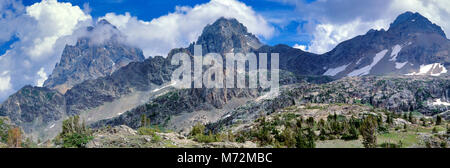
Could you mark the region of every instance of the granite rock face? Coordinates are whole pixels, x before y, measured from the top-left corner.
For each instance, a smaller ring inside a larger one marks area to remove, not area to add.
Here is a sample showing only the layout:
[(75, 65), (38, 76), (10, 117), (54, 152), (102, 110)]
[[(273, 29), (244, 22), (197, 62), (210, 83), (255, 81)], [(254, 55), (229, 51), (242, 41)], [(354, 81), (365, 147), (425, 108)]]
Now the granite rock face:
[(235, 19), (220, 18), (212, 24), (208, 25), (204, 28), (202, 33), (196, 42), (189, 47), (189, 49), (193, 54), (193, 45), (202, 45), (204, 54), (211, 53), (217, 53), (222, 54), (231, 52), (235, 52), (248, 53), (256, 49), (261, 48), (262, 44), (256, 36), (248, 32), (246, 27)]
[[(118, 70), (112, 74), (92, 80), (88, 80), (76, 85), (64, 94), (59, 93), (58, 91), (42, 87), (38, 87), (26, 86), (8, 98), (0, 107), (0, 116), (8, 116), (12, 122), (24, 129), (25, 133), (32, 135), (36, 138), (48, 138), (56, 135), (60, 128), (61, 121), (67, 116), (80, 115), (97, 116), (87, 110), (96, 108), (106, 103), (110, 103), (122, 97), (141, 91), (143, 92), (158, 88), (161, 85), (170, 81), (170, 77), (173, 67), (169, 65), (166, 59), (161, 57), (156, 57), (147, 59), (143, 62), (134, 62)], [(90, 121), (94, 121), (104, 119), (104, 117), (89, 118)], [(102, 111), (100, 110), (101, 113), (106, 113), (110, 110)]]
[(77, 41), (77, 43), (73, 46), (66, 46), (62, 54), (60, 62), (55, 67), (52, 73), (44, 83), (44, 87), (55, 89), (62, 93), (64, 93), (75, 85), (87, 80), (106, 76), (111, 74), (118, 69), (132, 62), (141, 61), (145, 59), (141, 50), (137, 48), (130, 47), (121, 43), (121, 41), (125, 38), (115, 27), (105, 20), (102, 20), (97, 23), (96, 27), (89, 27), (85, 35)]
[[(136, 128), (140, 127), (140, 120), (142, 115), (150, 116), (153, 123), (167, 126), (172, 116), (175, 116), (188, 113), (196, 113), (200, 111), (211, 111), (223, 109), (229, 102), (239, 98), (256, 98), (259, 94), (258, 89), (214, 88), (194, 88), (171, 91), (152, 100), (145, 104), (128, 111), (121, 115), (111, 119), (103, 120), (93, 124), (94, 127), (100, 127), (104, 125), (126, 125), (132, 128)], [(240, 23), (235, 19), (220, 18), (212, 24), (205, 27), (202, 34), (195, 43), (186, 48), (173, 49), (168, 55), (167, 61), (170, 61), (174, 54), (181, 52), (188, 54), (191, 58), (194, 54), (194, 45), (202, 45), (202, 55), (204, 56), (209, 53), (216, 53), (221, 54), (223, 60), (226, 53), (249, 53), (256, 50), (262, 46), (256, 36), (248, 32), (246, 27)], [(209, 118), (205, 120), (212, 121)], [(185, 119), (190, 121), (190, 118)], [(209, 67), (202, 67), (205, 69)], [(243, 104), (246, 102), (239, 102)]]

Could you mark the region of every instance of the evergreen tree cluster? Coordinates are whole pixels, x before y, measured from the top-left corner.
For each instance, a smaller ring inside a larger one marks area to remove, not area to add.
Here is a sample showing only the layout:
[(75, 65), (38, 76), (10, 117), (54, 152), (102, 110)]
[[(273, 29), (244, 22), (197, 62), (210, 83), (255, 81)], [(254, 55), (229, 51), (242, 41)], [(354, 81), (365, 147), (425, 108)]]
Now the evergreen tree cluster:
[(73, 116), (63, 121), (62, 126), (62, 131), (54, 140), (55, 144), (60, 145), (64, 148), (84, 148), (87, 143), (93, 139), (92, 132), (87, 126), (86, 126), (84, 121), (80, 123), (80, 117), (78, 116)]

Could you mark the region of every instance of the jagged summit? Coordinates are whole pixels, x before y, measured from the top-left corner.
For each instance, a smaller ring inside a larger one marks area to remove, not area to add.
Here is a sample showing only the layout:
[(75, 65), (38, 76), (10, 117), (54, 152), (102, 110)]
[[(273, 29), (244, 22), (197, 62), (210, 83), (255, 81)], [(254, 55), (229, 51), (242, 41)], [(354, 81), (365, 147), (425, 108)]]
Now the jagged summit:
[(256, 36), (248, 32), (247, 28), (237, 20), (233, 18), (228, 19), (223, 17), (221, 17), (212, 24), (208, 25), (204, 28), (202, 33), (195, 44), (203, 46), (203, 51), (207, 53), (216, 52), (216, 53), (237, 52), (248, 52), (252, 50), (257, 49), (262, 46), (262, 45)]
[[(419, 73), (423, 71), (429, 71), (425, 68), (432, 67), (445, 67), (443, 68), (438, 68), (439, 72), (434, 74), (444, 75), (449, 64), (450, 43), (441, 27), (433, 23), (425, 17), (418, 13), (406, 12), (397, 17), (388, 30), (370, 30), (364, 35), (358, 36), (343, 42), (338, 45), (331, 51), (324, 54), (326, 60), (322, 66), (323, 70), (322, 75), (327, 75), (339, 78), (350, 76), (379, 75), (394, 75), (417, 74), (429, 74), (427, 73)], [(318, 60), (313, 60), (312, 62), (318, 62)]]
[(96, 29), (103, 28), (105, 27), (113, 29), (117, 33), (121, 34), (121, 33), (116, 26), (112, 24), (108, 21), (106, 19), (102, 19), (96, 22), (95, 26), (90, 26), (86, 29), (90, 32), (91, 32)]
[(112, 25), (110, 22), (105, 19), (102, 19), (98, 21), (97, 24), (100, 25)]
[(139, 61), (143, 61), (145, 58), (141, 49), (131, 47), (122, 43), (122, 42), (125, 37), (117, 28), (106, 20), (102, 19), (93, 27), (88, 27), (86, 32), (79, 38), (74, 46), (67, 45), (63, 51), (60, 62), (56, 66), (49, 78), (45, 81), (44, 86), (50, 88), (55, 89), (62, 93), (64, 93), (75, 85), (89, 79), (94, 79), (108, 75), (131, 62)]
[(425, 17), (418, 13), (409, 12), (405, 12), (397, 17), (395, 21), (391, 24), (390, 23), (390, 27), (389, 31), (393, 31), (405, 33), (436, 33), (444, 37), (446, 37), (445, 33), (444, 32), (441, 27), (433, 23)]

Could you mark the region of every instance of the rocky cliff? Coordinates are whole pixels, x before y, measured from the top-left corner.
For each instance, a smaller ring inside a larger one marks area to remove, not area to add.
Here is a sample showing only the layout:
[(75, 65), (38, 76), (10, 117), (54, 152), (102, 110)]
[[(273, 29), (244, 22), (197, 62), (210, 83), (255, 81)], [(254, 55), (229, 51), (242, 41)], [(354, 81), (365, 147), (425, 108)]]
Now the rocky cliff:
[(141, 61), (145, 60), (143, 53), (140, 49), (131, 47), (121, 43), (125, 38), (115, 27), (105, 20), (100, 20), (95, 27), (89, 27), (81, 38), (77, 42), (74, 46), (67, 45), (63, 51), (60, 62), (55, 67), (52, 73), (44, 83), (44, 87), (55, 89), (62, 93), (64, 93), (75, 85), (90, 79), (95, 79), (109, 75), (118, 69), (132, 62)]

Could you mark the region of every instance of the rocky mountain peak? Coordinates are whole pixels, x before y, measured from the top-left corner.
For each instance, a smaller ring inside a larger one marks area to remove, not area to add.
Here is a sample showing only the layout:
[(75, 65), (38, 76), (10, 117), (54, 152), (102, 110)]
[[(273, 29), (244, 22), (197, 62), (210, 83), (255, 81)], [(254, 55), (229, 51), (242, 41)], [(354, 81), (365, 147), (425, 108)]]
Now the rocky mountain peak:
[[(442, 29), (420, 14), (411, 12), (405, 12), (397, 17), (395, 21), (390, 26), (389, 30), (370, 30), (364, 35), (358, 36), (341, 43), (331, 51), (323, 55), (326, 59), (322, 65), (323, 69), (322, 75), (326, 75), (340, 78), (350, 76), (379, 75), (403, 75), (407, 74), (418, 75), (444, 75), (448, 67), (449, 55), (450, 51), (449, 49), (450, 43)], [(309, 62), (319, 62), (317, 59)], [(436, 70), (429, 70), (437, 66)], [(430, 71), (434, 71), (431, 73), (426, 73)]]
[(78, 40), (75, 46), (67, 45), (63, 51), (60, 62), (55, 67), (52, 73), (44, 84), (45, 87), (55, 89), (62, 93), (64, 93), (75, 85), (89, 79), (94, 79), (108, 75), (131, 62), (139, 61), (143, 61), (145, 58), (141, 49), (131, 47), (122, 43), (126, 37), (114, 26), (106, 20), (100, 20), (95, 26), (87, 28), (83, 35)]
[(257, 49), (263, 45), (261, 43), (256, 36), (248, 32), (247, 28), (237, 20), (233, 18), (228, 19), (223, 17), (221, 17), (212, 24), (206, 26), (195, 44), (203, 46), (203, 52), (206, 53), (216, 52), (216, 53), (239, 52), (248, 52), (252, 50)]
[(112, 25), (110, 22), (105, 19), (102, 19), (98, 21), (97, 24), (98, 25)]
[(390, 31), (400, 32), (405, 33), (436, 33), (444, 37), (447, 37), (441, 27), (433, 23), (425, 17), (418, 13), (409, 12), (405, 12), (397, 17), (395, 21), (390, 25)]

